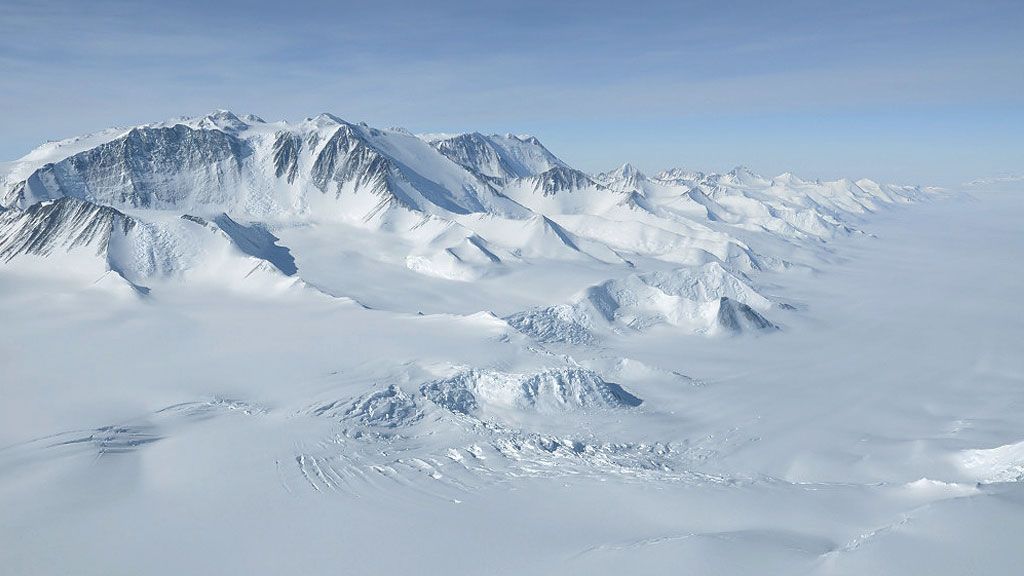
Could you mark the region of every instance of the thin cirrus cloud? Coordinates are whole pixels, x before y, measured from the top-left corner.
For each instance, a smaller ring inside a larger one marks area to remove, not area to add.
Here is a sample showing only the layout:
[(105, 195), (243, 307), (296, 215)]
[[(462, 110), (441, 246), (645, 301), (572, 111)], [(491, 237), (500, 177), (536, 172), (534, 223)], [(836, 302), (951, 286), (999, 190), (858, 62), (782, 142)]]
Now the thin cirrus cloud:
[[(768, 171), (801, 168), (815, 176), (860, 175), (927, 182), (950, 182), (1022, 167), (1021, 153), (1005, 145), (1024, 116), (1022, 8), (1012, 2), (868, 2), (842, 6), (816, 2), (763, 3), (759, 2), (526, 2), (492, 4), (480, 2), (127, 2), (104, 0), (88, 4), (53, 0), (3, 3), (0, 10), (6, 33), (0, 38), (0, 106), (17, 112), (0, 118), (0, 158), (16, 158), (41, 141), (87, 131), (228, 107), (276, 118), (295, 118), (327, 110), (354, 120), (425, 131), (533, 131), (559, 153), (588, 170), (604, 168), (617, 157), (653, 170), (671, 163), (706, 162), (714, 169), (739, 160)], [(906, 151), (907, 134), (921, 134), (919, 152)], [(851, 150), (851, 141), (871, 141), (876, 151)], [(892, 162), (876, 150), (892, 146)], [(979, 135), (977, 125), (992, 127)]]

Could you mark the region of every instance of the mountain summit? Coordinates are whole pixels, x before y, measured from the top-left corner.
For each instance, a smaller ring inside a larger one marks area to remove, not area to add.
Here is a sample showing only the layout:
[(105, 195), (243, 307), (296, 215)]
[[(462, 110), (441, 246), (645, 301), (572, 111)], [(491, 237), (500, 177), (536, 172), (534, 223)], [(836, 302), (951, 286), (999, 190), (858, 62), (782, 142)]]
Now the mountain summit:
[[(514, 274), (535, 264), (554, 261), (606, 270), (609, 277), (625, 265), (636, 279), (595, 285), (615, 297), (578, 296), (568, 304), (578, 315), (615, 299), (616, 316), (603, 319), (610, 329), (656, 323), (623, 320), (625, 312), (649, 309), (638, 300), (681, 297), (635, 268), (639, 261), (688, 273), (716, 265), (708, 288), (680, 303), (664, 303), (643, 314), (702, 332), (715, 333), (714, 326), (768, 326), (772, 306), (759, 299), (755, 309), (720, 281), (759, 270), (788, 268), (792, 264), (753, 241), (752, 231), (814, 250), (822, 240), (857, 231), (860, 217), (886, 204), (909, 201), (923, 193), (918, 188), (881, 185), (868, 181), (807, 182), (788, 174), (768, 180), (740, 166), (724, 175), (669, 171), (650, 178), (628, 163), (611, 172), (591, 176), (564, 163), (532, 136), (465, 134), (415, 135), (401, 129), (380, 129), (325, 113), (297, 122), (266, 122), (255, 115), (219, 110), (203, 116), (108, 130), (41, 146), (13, 164), (0, 183), (0, 257), (10, 266), (41, 259), (63, 262), (54, 271), (88, 278), (110, 273), (142, 295), (181, 288), (182, 280), (236, 288), (252, 286), (302, 287), (337, 296), (355, 296), (330, 266), (330, 247), (340, 240), (373, 248), (360, 253), (359, 262), (386, 275), (406, 274), (445, 281), (471, 282), (487, 277)], [(531, 311), (534, 323), (562, 315)]]

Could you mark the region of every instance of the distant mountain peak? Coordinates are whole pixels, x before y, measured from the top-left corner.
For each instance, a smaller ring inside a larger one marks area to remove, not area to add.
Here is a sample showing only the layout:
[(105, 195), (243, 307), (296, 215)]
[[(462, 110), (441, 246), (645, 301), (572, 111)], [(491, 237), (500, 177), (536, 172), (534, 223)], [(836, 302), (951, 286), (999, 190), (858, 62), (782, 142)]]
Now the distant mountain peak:
[(772, 185), (798, 185), (803, 184), (806, 182), (797, 176), (790, 172), (785, 172), (771, 179)]
[(536, 190), (546, 195), (551, 195), (561, 192), (577, 190), (585, 188), (599, 186), (590, 176), (578, 170), (564, 166), (557, 166), (531, 178)]
[(240, 119), (235, 113), (229, 110), (225, 109), (217, 109), (212, 112), (206, 115), (205, 118), (212, 119), (216, 119), (228, 121), (239, 121)]
[(324, 126), (331, 125), (349, 125), (352, 124), (331, 113), (325, 112), (321, 112), (315, 116), (307, 119), (306, 120), (316, 125)]
[(658, 180), (666, 181), (689, 182), (694, 182), (702, 180), (705, 176), (703, 172), (678, 168), (669, 168), (658, 173), (655, 178)]
[(646, 177), (643, 173), (630, 163), (626, 162), (616, 170), (614, 174), (620, 179), (630, 181), (636, 181), (646, 179)]
[[(769, 182), (742, 165), (725, 174), (704, 174), (673, 169), (650, 179), (630, 163), (594, 177), (562, 163), (532, 135), (466, 133), (416, 136), (402, 129), (381, 130), (324, 113), (297, 123), (280, 122), (265, 126), (260, 118), (219, 109), (206, 115), (99, 132), (44, 145), (9, 166), (0, 179), (0, 212), (9, 241), (4, 248), (13, 259), (100, 245), (113, 223), (138, 222), (131, 234), (114, 234), (114, 262), (134, 283), (152, 276), (135, 265), (157, 266), (144, 255), (161, 246), (164, 233), (181, 239), (167, 257), (168, 271), (186, 270), (205, 259), (192, 243), (210, 240), (169, 217), (188, 215), (212, 221), (248, 257), (266, 261), (288, 275), (296, 265), (284, 258), (261, 227), (339, 222), (396, 235), (409, 247), (406, 263), (410, 270), (443, 278), (469, 280), (531, 258), (586, 259), (632, 266), (633, 255), (670, 263), (721, 262), (740, 271), (785, 266), (778, 258), (753, 252), (729, 227), (765, 231), (791, 240), (820, 239), (857, 231), (845, 216), (874, 211), (883, 203), (909, 202), (921, 193), (920, 189), (845, 180), (813, 184), (785, 174)], [(725, 304), (723, 313), (729, 321), (757, 320), (741, 307)], [(143, 263), (118, 258), (143, 254)]]
[(543, 146), (538, 138), (532, 135), (528, 134), (521, 134), (517, 135), (511, 134), (507, 134), (506, 137), (516, 139), (522, 142), (532, 144), (538, 146)]
[(641, 190), (643, 186), (643, 182), (647, 180), (647, 176), (640, 171), (630, 163), (626, 162), (617, 169), (595, 175), (595, 179), (600, 183), (622, 192), (636, 192)]
[(736, 166), (728, 172), (729, 175), (738, 176), (746, 175), (751, 176), (760, 176), (754, 172), (747, 166), (742, 164)]
[[(228, 110), (222, 109), (218, 109), (206, 115), (196, 123), (196, 127), (201, 128), (210, 128), (228, 132), (236, 132), (244, 130), (250, 126), (250, 122), (244, 120), (234, 113)], [(247, 115), (252, 118), (259, 120), (257, 116)]]
[(479, 132), (469, 132), (457, 134), (428, 134), (420, 136), (442, 154), (462, 166), (486, 180), (498, 183), (503, 183), (514, 179), (534, 176), (552, 168), (566, 165), (541, 144), (539, 140), (532, 136), (500, 135), (485, 135)]

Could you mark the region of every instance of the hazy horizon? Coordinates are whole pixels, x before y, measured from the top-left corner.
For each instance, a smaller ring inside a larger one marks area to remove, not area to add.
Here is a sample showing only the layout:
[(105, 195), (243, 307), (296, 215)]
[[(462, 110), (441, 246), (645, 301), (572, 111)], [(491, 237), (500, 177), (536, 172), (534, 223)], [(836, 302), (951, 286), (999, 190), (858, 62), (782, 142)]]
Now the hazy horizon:
[(818, 576), (1013, 574), (1024, 560), (1024, 276), (1024, 33), (1024, 0), (623, 2), (311, 1), (0, 0), (0, 135), (0, 576), (239, 574), (265, 576), (317, 571), (396, 576), (762, 574)]
[(1024, 22), (1024, 6), (1010, 2), (943, 2), (870, 2), (855, 6), (822, 6), (809, 2), (769, 8), (754, 2), (549, 5), (535, 1), (490, 7), (464, 2), (431, 3), (393, 2), (386, 7), (315, 2), (296, 7), (265, 2), (204, 4), (102, 1), (90, 4), (88, 13), (72, 2), (4, 2), (0, 13), (8, 28), (0, 42), (0, 73), (5, 80), (0, 102), (10, 112), (0, 120), (0, 160), (14, 160), (41, 143), (118, 125), (134, 125), (223, 108), (291, 121), (325, 111), (380, 127), (401, 126), (415, 132), (462, 131), (532, 133), (568, 163), (590, 171), (607, 170), (627, 161), (650, 173), (670, 166), (723, 171), (741, 163), (769, 176), (788, 170), (806, 178), (864, 177), (929, 185), (952, 185), (976, 178), (1024, 172), (1019, 133), (1024, 124), (1024, 40), (1018, 32)]

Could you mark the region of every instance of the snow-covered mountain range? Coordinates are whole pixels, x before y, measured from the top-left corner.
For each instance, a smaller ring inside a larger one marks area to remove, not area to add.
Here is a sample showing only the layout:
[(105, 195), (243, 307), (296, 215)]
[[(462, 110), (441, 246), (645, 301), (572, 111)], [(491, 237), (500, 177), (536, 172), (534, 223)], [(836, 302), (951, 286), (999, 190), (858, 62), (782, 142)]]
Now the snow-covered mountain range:
[(212, 114), (102, 132), (45, 144), (11, 165), (0, 182), (0, 257), (5, 265), (46, 271), (140, 296), (201, 284), (268, 294), (298, 289), (361, 299), (320, 271), (346, 265), (324, 256), (324, 247), (339, 241), (336, 231), (345, 230), (344, 242), (356, 237), (365, 266), (394, 275), (398, 267), (416, 276), (463, 282), (506, 277), (540, 263), (561, 262), (594, 270), (592, 285), (563, 301), (537, 302), (508, 316), (510, 324), (541, 340), (589, 340), (604, 331), (642, 330), (658, 323), (704, 333), (776, 327), (766, 316), (780, 305), (753, 288), (750, 272), (783, 270), (807, 261), (792, 250), (814, 254), (832, 237), (856, 233), (863, 217), (885, 205), (909, 202), (927, 193), (920, 188), (879, 184), (869, 180), (804, 181), (788, 173), (768, 179), (741, 167), (721, 175), (671, 169), (650, 177), (629, 165), (593, 176), (568, 166), (532, 136), (467, 134), (415, 135), (401, 129), (379, 129), (324, 114), (295, 123), (262, 121), (258, 116), (219, 111)]
[(0, 565), (7, 573), (287, 573), (298, 568), (404, 573), (659, 574), (668, 566), (719, 574), (960, 573), (1018, 565), (1024, 461), (1019, 275), (1006, 259), (1021, 252), (1020, 194), (958, 195), (862, 180), (810, 181), (787, 173), (767, 178), (742, 167), (719, 174), (676, 168), (648, 175), (628, 164), (599, 174), (578, 171), (530, 135), (424, 134), (370, 127), (325, 114), (290, 124), (222, 111), (210, 115), (109, 130), (44, 145), (4, 167), (0, 183)]

